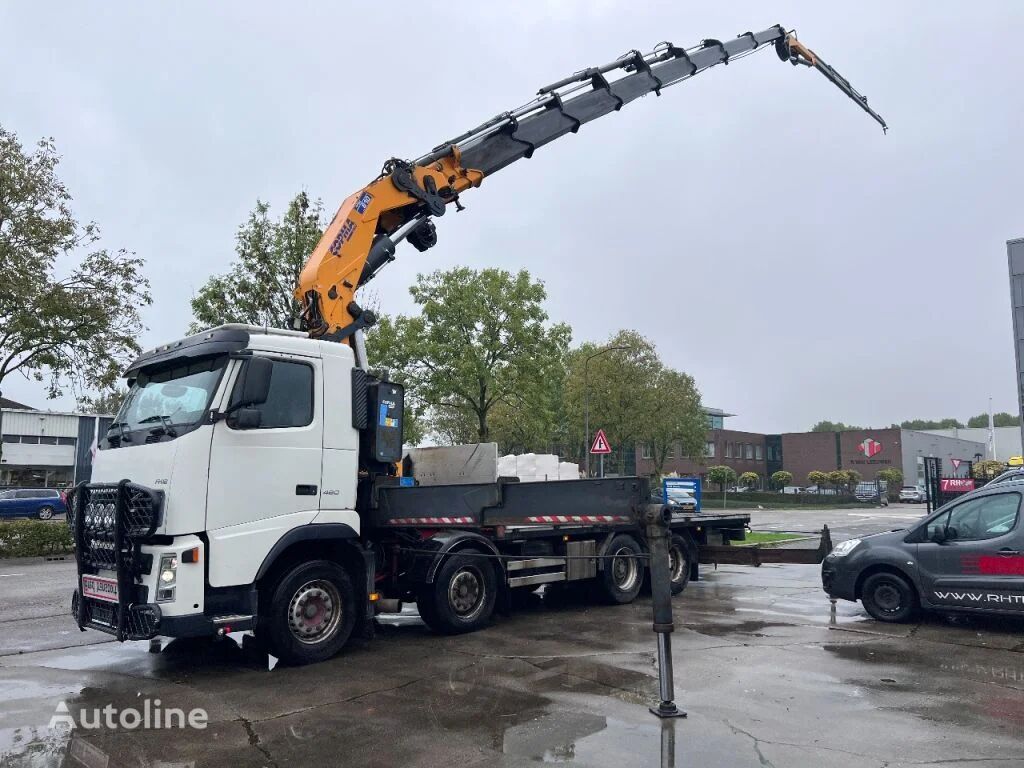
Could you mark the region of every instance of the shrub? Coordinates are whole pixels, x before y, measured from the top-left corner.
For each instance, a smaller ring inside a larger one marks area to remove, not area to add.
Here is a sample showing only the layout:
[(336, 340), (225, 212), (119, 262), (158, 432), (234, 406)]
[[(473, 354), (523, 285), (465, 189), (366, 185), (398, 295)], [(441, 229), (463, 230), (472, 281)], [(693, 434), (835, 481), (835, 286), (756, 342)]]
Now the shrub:
[(0, 522), (0, 557), (30, 557), (63, 554), (73, 551), (73, 538), (69, 527), (62, 521), (16, 520), (18, 521)]

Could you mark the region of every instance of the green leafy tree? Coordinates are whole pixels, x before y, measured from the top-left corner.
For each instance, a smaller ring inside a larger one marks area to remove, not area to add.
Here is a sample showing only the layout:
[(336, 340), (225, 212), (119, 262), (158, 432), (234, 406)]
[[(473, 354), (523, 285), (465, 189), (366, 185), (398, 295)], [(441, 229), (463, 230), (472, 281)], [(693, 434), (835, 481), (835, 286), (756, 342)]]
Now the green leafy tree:
[(838, 491), (844, 489), (848, 483), (848, 476), (844, 470), (834, 470), (827, 473), (828, 483)]
[(879, 471), (877, 474), (878, 479), (886, 481), (890, 487), (902, 485), (903, 479), (903, 472), (897, 468), (887, 468)]
[(808, 485), (817, 486), (819, 489), (829, 483), (829, 473), (818, 470), (810, 471), (807, 476)]
[(79, 396), (89, 390), (102, 390), (113, 385), (124, 366), (140, 352), (137, 340), (144, 329), (139, 311), (151, 303), (148, 282), (142, 272), (144, 261), (125, 251), (112, 252), (99, 246), (99, 228), (93, 223), (80, 224), (71, 211), (71, 195), (56, 173), (59, 160), (52, 139), (43, 139), (26, 152), (15, 134), (0, 127), (0, 388), (7, 377), (17, 373), (45, 384), (50, 397), (60, 396), (67, 388)]
[(858, 471), (854, 470), (842, 470), (845, 479), (844, 484), (847, 491), (852, 492), (858, 483), (861, 481), (862, 477)]
[(734, 469), (725, 465), (717, 465), (708, 468), (706, 475), (709, 482), (718, 484), (720, 492), (724, 492), (726, 486), (731, 485), (737, 481), (737, 475)]
[(810, 432), (833, 432), (851, 430), (857, 430), (862, 429), (862, 427), (844, 424), (843, 422), (833, 422), (824, 420), (818, 422), (811, 428)]
[(954, 418), (947, 418), (939, 420), (926, 420), (922, 419), (906, 420), (900, 423), (901, 428), (913, 430), (929, 430), (946, 429), (963, 428), (965, 424)]
[(746, 471), (741, 474), (738, 479), (740, 484), (747, 488), (752, 489), (758, 485), (759, 481), (759, 477), (754, 471)]
[(598, 428), (603, 429), (616, 453), (619, 471), (624, 473), (626, 468), (626, 446), (634, 446), (651, 435), (659, 405), (657, 399), (656, 387), (664, 369), (653, 344), (635, 331), (622, 329), (603, 344), (584, 343), (568, 355), (568, 372), (565, 389), (565, 410), (568, 420), (571, 443), (579, 447), (581, 459), (585, 462), (584, 450), (589, 450), (583, 435), (584, 408), (588, 392), (591, 438)]
[[(388, 368), (411, 390), (430, 431), (442, 440), (482, 442), (495, 439), (493, 419), (497, 413), (535, 423), (531, 427), (533, 433), (558, 431), (553, 422), (557, 389), (550, 382), (562, 375), (571, 330), (564, 324), (550, 325), (543, 306), (546, 290), (524, 270), (514, 274), (503, 270), (458, 268), (419, 276), (410, 291), (421, 313), (390, 319), (388, 344), (383, 342), (381, 333), (373, 343), (375, 364)], [(369, 335), (380, 334), (380, 327)]]
[(988, 481), (992, 479), (1006, 469), (1006, 465), (1002, 462), (994, 460), (981, 460), (983, 461), (974, 462), (972, 466), (972, 476), (976, 479)]
[(779, 470), (771, 474), (771, 481), (775, 488), (781, 489), (791, 484), (793, 477), (791, 472), (784, 470)]
[(320, 238), (324, 228), (322, 204), (319, 200), (311, 201), (302, 191), (292, 199), (283, 215), (277, 220), (271, 220), (269, 204), (258, 200), (255, 208), (236, 233), (236, 257), (226, 274), (211, 277), (199, 290), (191, 302), (194, 319), (188, 330), (193, 333), (208, 327), (230, 322), (243, 323), (289, 329), (300, 308), (292, 296), (301, 271)]
[(691, 376), (671, 369), (662, 369), (656, 376), (652, 395), (656, 406), (645, 437), (651, 447), (654, 464), (654, 475), (661, 476), (670, 451), (676, 447), (680, 450), (678, 456), (698, 461), (703, 460), (707, 431), (707, 419), (701, 407), (700, 394)]
[(77, 398), (78, 408), (83, 412), (102, 415), (116, 415), (128, 393), (127, 389), (114, 385), (100, 392)]
[[(997, 427), (1020, 426), (1020, 417), (1006, 412), (993, 413), (993, 426)], [(987, 413), (983, 413), (972, 417), (968, 420), (967, 425), (970, 428), (988, 428), (989, 417)]]

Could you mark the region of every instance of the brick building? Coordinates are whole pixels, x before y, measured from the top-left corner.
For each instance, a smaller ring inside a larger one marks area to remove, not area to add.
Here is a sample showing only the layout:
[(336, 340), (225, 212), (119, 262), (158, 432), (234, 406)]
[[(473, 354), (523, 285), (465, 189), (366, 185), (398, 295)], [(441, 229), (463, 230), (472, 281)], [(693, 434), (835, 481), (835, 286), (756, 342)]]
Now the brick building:
[[(923, 457), (934, 456), (943, 460), (943, 473), (950, 476), (966, 472), (968, 462), (985, 457), (985, 443), (925, 432), (895, 428), (774, 434), (765, 434), (725, 429), (723, 419), (729, 415), (715, 409), (705, 409), (722, 417), (713, 422), (710, 417), (705, 449), (705, 458), (702, 462), (678, 457), (678, 451), (670, 453), (663, 471), (684, 476), (705, 476), (707, 467), (722, 464), (730, 467), (739, 475), (750, 470), (759, 476), (761, 487), (766, 487), (771, 474), (779, 470), (791, 471), (794, 485), (807, 485), (807, 476), (810, 471), (855, 470), (866, 480), (874, 480), (881, 469), (896, 468), (902, 472), (906, 484), (923, 484)], [(649, 446), (639, 445), (637, 452), (637, 474), (646, 475), (654, 473), (654, 464)]]

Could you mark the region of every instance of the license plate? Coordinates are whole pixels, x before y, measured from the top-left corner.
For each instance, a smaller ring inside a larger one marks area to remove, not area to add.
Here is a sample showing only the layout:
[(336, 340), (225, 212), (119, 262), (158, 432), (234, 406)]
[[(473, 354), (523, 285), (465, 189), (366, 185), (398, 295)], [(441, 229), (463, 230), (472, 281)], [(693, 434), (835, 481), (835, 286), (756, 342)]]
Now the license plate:
[(116, 579), (90, 575), (82, 575), (82, 592), (84, 597), (115, 603), (118, 603), (118, 584)]

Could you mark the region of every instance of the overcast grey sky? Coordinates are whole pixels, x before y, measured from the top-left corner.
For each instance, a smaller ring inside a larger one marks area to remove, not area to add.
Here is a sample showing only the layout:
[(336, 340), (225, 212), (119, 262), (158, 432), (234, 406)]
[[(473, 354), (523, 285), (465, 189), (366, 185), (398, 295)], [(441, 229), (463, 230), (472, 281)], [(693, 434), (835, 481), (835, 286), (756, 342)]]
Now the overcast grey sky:
[[(847, 77), (889, 122), (889, 135), (815, 72), (783, 64), (769, 51), (709, 72), (587, 126), (503, 171), (463, 198), (469, 210), (438, 220), (439, 246), (423, 255), (406, 248), (372, 285), (387, 313), (412, 310), (407, 289), (417, 272), (458, 265), (526, 268), (547, 283), (551, 317), (572, 324), (576, 341), (605, 339), (618, 328), (632, 327), (654, 340), (666, 362), (695, 376), (706, 403), (737, 413), (733, 428), (799, 432), (822, 418), (877, 426), (913, 417), (969, 416), (988, 407), (1016, 412), (1005, 240), (1024, 235), (1021, 201), (1024, 45), (1024, 4), (1017, 2), (824, 3), (816, 2), (549, 2), (514, 3), (209, 3), (5, 3), (0, 9), (3, 124), (29, 143), (51, 134), (64, 157), (60, 172), (74, 196), (77, 215), (100, 223), (107, 247), (126, 247), (146, 258), (156, 300), (146, 315), (146, 346), (181, 336), (190, 318), (188, 299), (210, 274), (224, 270), (233, 256), (234, 232), (259, 197), (280, 209), (301, 188), (322, 199), (331, 211), (393, 156), (409, 158), (531, 97), (540, 85), (666, 39), (685, 46), (782, 23)], [(9, 378), (4, 394), (46, 408), (41, 386)]]

